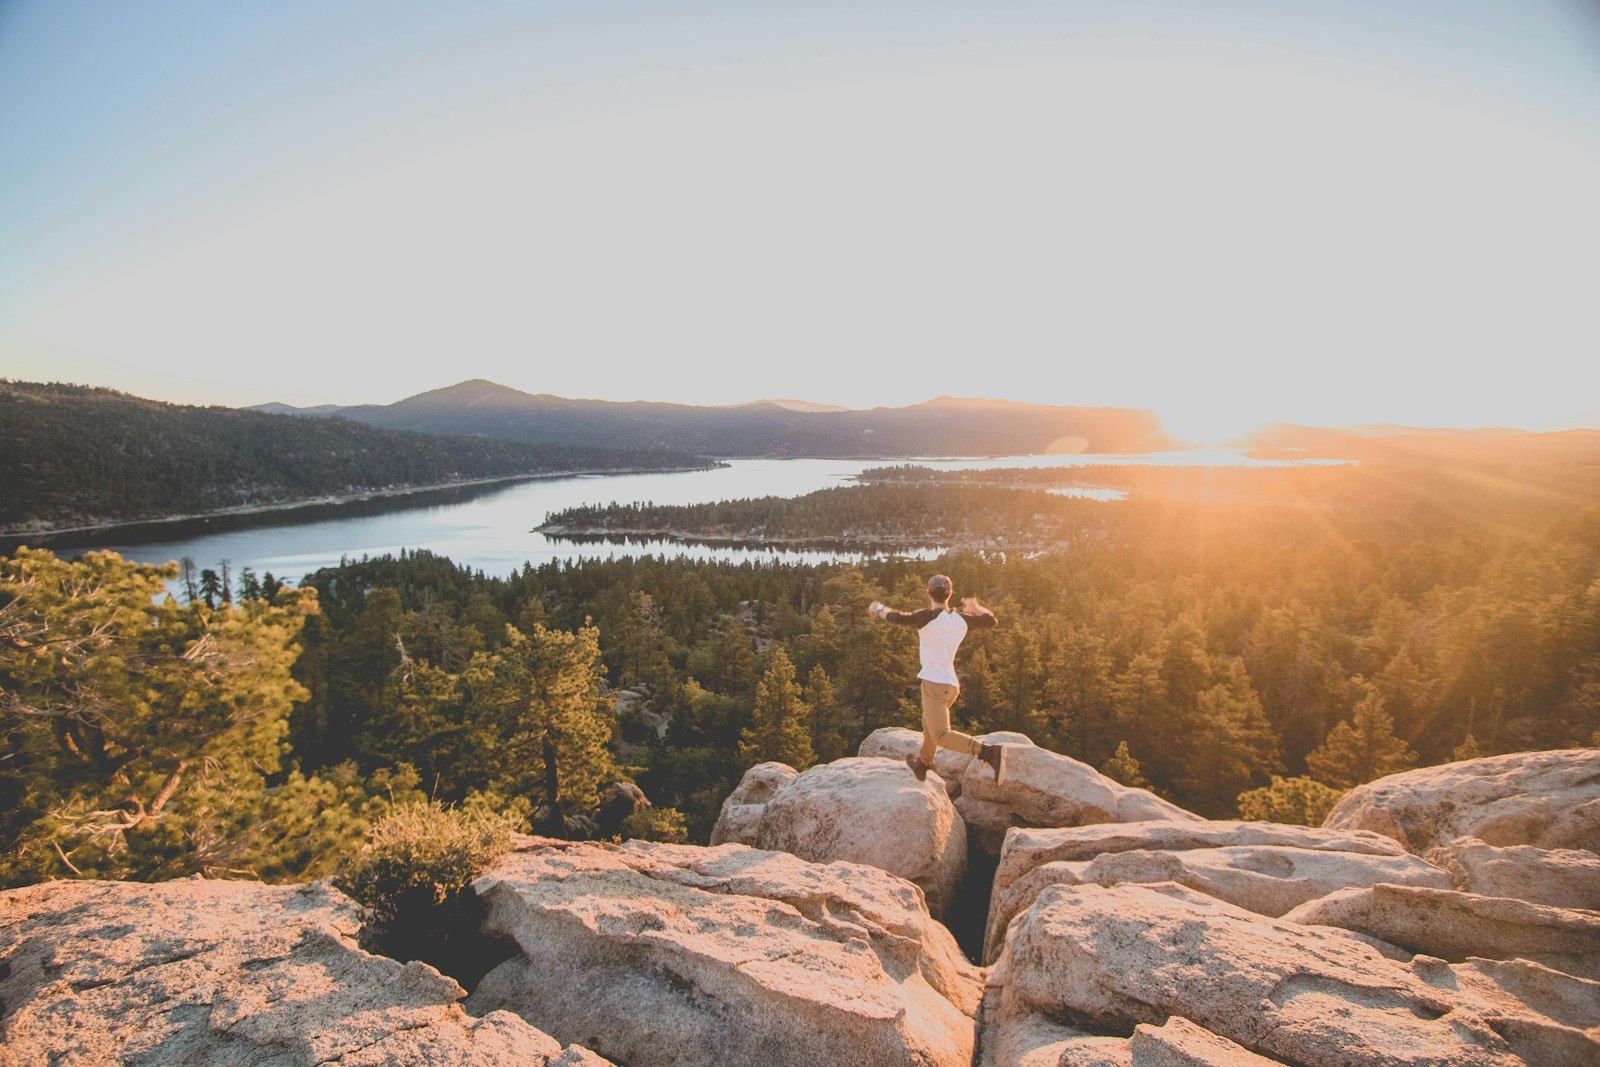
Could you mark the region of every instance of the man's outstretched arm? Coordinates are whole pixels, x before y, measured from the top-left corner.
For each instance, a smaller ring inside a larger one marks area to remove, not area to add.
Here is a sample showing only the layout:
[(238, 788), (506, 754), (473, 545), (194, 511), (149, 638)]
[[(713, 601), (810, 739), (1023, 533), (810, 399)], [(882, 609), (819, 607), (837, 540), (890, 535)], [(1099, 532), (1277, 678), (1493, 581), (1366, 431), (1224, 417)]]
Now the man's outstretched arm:
[(961, 615), (966, 622), (969, 630), (979, 630), (994, 627), (997, 623), (997, 618), (992, 610), (984, 606), (974, 597), (962, 598)]
[(903, 612), (891, 609), (877, 600), (868, 606), (868, 614), (879, 620), (902, 625), (910, 625), (919, 628), (925, 625), (941, 613), (935, 609), (925, 609), (914, 612)]

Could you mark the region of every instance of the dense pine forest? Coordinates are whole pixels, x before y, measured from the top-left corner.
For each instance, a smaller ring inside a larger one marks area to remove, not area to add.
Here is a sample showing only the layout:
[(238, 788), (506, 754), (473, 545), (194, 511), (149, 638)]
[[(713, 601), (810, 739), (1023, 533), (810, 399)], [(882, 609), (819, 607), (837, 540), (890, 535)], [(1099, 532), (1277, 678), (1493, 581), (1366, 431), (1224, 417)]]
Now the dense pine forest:
[[(10, 883), (76, 871), (149, 877), (200, 870), (289, 878), (324, 872), (392, 802), (418, 796), (512, 812), (524, 825), (573, 836), (622, 834), (705, 840), (721, 802), (746, 767), (773, 757), (799, 766), (849, 753), (875, 727), (914, 723), (915, 638), (867, 618), (870, 600), (920, 607), (925, 576), (937, 567), (1002, 620), (963, 648), (959, 725), (972, 730), (1011, 729), (1205, 814), (1316, 821), (1343, 789), (1397, 770), (1480, 754), (1591, 743), (1600, 725), (1600, 466), (1591, 461), (1524, 465), (1494, 458), (1474, 462), (1119, 474), (1129, 498), (1104, 504), (918, 471), (907, 485), (850, 488), (816, 496), (835, 515), (882, 514), (916, 530), (931, 514), (994, 517), (1032, 508), (1057, 516), (1071, 543), (1047, 552), (961, 551), (931, 563), (892, 559), (860, 565), (730, 564), (653, 557), (547, 565), (491, 577), (424, 552), (353, 562), (311, 575), (298, 587), (159, 603), (153, 595), (172, 574), (92, 554), (73, 564), (33, 551), (0, 562), (0, 707), (8, 757), (0, 767), (0, 875)], [(619, 805), (616, 782), (635, 782), (656, 806)]]
[(307, 418), (215, 407), (195, 407), (149, 401), (104, 388), (0, 381), (0, 529), (23, 532), (188, 514), (361, 491), (563, 471), (701, 466), (705, 461), (683, 453), (534, 444), (376, 429), (344, 419)]

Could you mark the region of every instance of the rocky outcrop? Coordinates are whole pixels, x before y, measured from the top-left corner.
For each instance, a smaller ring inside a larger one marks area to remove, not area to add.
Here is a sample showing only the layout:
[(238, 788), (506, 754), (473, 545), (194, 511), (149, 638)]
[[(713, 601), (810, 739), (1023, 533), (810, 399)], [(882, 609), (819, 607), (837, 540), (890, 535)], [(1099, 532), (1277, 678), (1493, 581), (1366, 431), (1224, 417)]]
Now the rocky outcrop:
[(1483, 895), (1509, 897), (1554, 907), (1600, 910), (1600, 856), (1591, 851), (1567, 849), (1547, 850), (1524, 845), (1498, 848), (1474, 838), (1461, 838), (1445, 846), (1428, 850), (1426, 860), (1451, 872), (1456, 889)]
[(1364, 934), (1416, 954), (1426, 954), (1457, 963), (1475, 957), (1530, 960), (1585, 978), (1600, 979), (1600, 913), (1547, 907), (1518, 900), (1419, 887), (1380, 885), (1362, 889), (1341, 890), (1289, 912), (1286, 918), (1297, 923), (1334, 926)]
[(1600, 749), (1591, 748), (1511, 754), (1430, 767), (1388, 776), (1349, 791), (1323, 822), (1326, 829), (1367, 829), (1391, 836), (1417, 855), (1462, 837), (1473, 837), (1493, 846), (1531, 846), (1543, 849), (1581, 849), (1600, 853)]
[(1419, 956), (1410, 963), (1411, 971), (1430, 985), (1447, 992), (1487, 1020), (1531, 1064), (1541, 1067), (1588, 1067), (1600, 1061), (1600, 983), (1574, 977), (1528, 961), (1496, 961), (1475, 959), (1463, 964), (1452, 964), (1434, 957)]
[(1129, 1043), (1133, 1067), (1272, 1067), (1280, 1062), (1256, 1054), (1179, 1016), (1171, 1016), (1163, 1026), (1138, 1024)]
[(1298, 905), (1347, 886), (1392, 882), (1450, 887), (1449, 874), (1405, 853), (1392, 839), (1366, 831), (1331, 831), (1266, 823), (1161, 821), (1056, 829), (1017, 829), (1008, 834), (995, 879), (985, 937), (985, 961), (992, 962), (998, 955), (1007, 925), (1049, 885), (1177, 882), (1261, 914), (1279, 916)]
[(53, 882), (0, 893), (0, 1009), (3, 1013), (2, 1061), (10, 1067), (64, 1063), (195, 1063), (230, 1065), (344, 1064), (491, 1065), (506, 1063), (597, 1067), (607, 1062), (583, 1048), (566, 1047), (507, 1011), (472, 1018), (457, 1004), (466, 994), (456, 982), (422, 963), (402, 964), (357, 948), (358, 916), (354, 902), (324, 884), (297, 887), (192, 879), (167, 883)]
[(739, 784), (724, 801), (710, 839), (710, 844), (738, 843), (754, 846), (766, 805), (777, 791), (795, 779), (799, 773), (793, 768), (779, 762), (764, 762), (746, 771)]
[(918, 888), (871, 865), (812, 864), (788, 854), (728, 845), (712, 848), (631, 843), (625, 847), (543, 842), (512, 854), (474, 884), (489, 908), (488, 929), (515, 941), (522, 953), (485, 976), (469, 1002), (477, 1010), (509, 1009), (566, 1040), (580, 1041), (629, 1066), (760, 1063), (774, 1065), (843, 1063), (967, 1065), (972, 1055), (980, 976), (961, 956), (949, 933), (929, 917)]
[[(784, 851), (817, 863), (843, 861), (869, 864), (909, 880), (923, 889), (931, 915), (941, 917), (956, 891), (967, 865), (967, 829), (938, 780), (931, 776), (919, 783), (903, 761), (868, 758), (848, 758), (811, 768), (785, 780), (776, 764), (764, 764), (752, 769), (724, 807), (713, 841), (742, 843), (766, 850)], [(766, 796), (756, 813), (753, 796)]]
[[(1201, 818), (1145, 790), (1126, 787), (1081, 762), (1036, 746), (1023, 734), (1002, 732), (984, 735), (985, 741), (1007, 744), (1007, 777), (1004, 785), (997, 785), (992, 771), (969, 756), (941, 749), (937, 755), (934, 770), (945, 782), (958, 810), (972, 829), (978, 845), (997, 855), (1006, 831), (1015, 826), (1056, 827), (1153, 820), (1197, 821)], [(922, 734), (900, 728), (878, 729), (861, 743), (860, 754), (901, 760), (920, 749)]]
[[(1383, 1064), (1519, 1065), (1530, 1062), (1477, 1009), (1473, 998), (1425, 983), (1408, 968), (1347, 933), (1264, 917), (1173, 884), (1059, 887), (1048, 888), (1016, 922), (986, 992), (986, 1046), (1007, 1047), (1018, 1033), (1039, 1034), (1041, 1027), (1139, 1036), (1138, 1025), (1162, 1026), (1175, 1016), (1261, 1057), (1306, 1067), (1362, 1067)], [(1188, 1044), (1197, 1056), (1228, 1047), (1191, 1033), (1163, 1044)], [(1144, 1046), (1155, 1037), (1147, 1029), (1139, 1043)], [(1141, 1062), (1130, 1041), (1130, 1063)]]

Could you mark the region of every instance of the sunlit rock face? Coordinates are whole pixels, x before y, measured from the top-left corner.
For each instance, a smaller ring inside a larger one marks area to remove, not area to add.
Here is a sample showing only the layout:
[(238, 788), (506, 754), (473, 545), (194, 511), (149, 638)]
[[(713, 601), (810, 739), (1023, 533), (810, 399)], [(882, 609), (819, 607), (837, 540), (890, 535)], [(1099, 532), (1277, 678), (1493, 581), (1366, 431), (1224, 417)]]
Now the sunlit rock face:
[(1279, 916), (1297, 906), (1343, 888), (1384, 882), (1451, 888), (1449, 873), (1405, 852), (1390, 838), (1364, 831), (1331, 831), (1266, 823), (1157, 821), (1054, 829), (1017, 829), (1008, 834), (995, 879), (986, 931), (984, 960), (991, 962), (998, 956), (1009, 923), (1051, 885), (1175, 882), (1263, 915)]
[(733, 843), (755, 846), (766, 805), (773, 795), (797, 777), (799, 772), (788, 765), (776, 762), (764, 762), (747, 770), (737, 787), (724, 801), (710, 839), (711, 846)]
[(1451, 872), (1457, 889), (1488, 896), (1509, 897), (1552, 907), (1600, 910), (1600, 855), (1588, 850), (1565, 849), (1547, 850), (1524, 845), (1498, 848), (1474, 838), (1460, 838), (1448, 845), (1428, 850), (1428, 861)]
[[(1127, 1063), (1186, 1062), (1153, 1058), (1177, 1042), (1218, 1051), (1236, 1045), (1267, 1061), (1311, 1067), (1358, 1067), (1401, 1064), (1517, 1065), (1550, 1062), (1526, 1057), (1538, 1047), (1501, 1036), (1483, 996), (1460, 993), (1425, 981), (1408, 966), (1345, 931), (1270, 919), (1171, 883), (1159, 885), (1050, 887), (1018, 918), (986, 990), (984, 1047), (995, 1052), (981, 1061), (990, 1067), (1019, 1063), (1118, 1062), (1106, 1039), (1127, 1034)], [(1196, 1029), (1162, 1038), (1151, 1031), (1178, 1016)], [(1093, 1062), (1083, 1058), (1092, 1034), (1099, 1045)], [(1262, 1059), (1216, 1059), (1212, 1063), (1259, 1063)]]
[[(1007, 776), (1004, 784), (996, 784), (992, 770), (972, 757), (943, 749), (937, 754), (934, 771), (945, 782), (958, 810), (973, 832), (974, 843), (992, 855), (998, 855), (1006, 831), (1015, 826), (1054, 827), (1153, 820), (1200, 821), (1200, 817), (1145, 790), (1124, 786), (1084, 763), (1034, 745), (1024, 734), (1003, 732), (984, 735), (983, 741), (1007, 744)], [(884, 728), (868, 736), (860, 745), (860, 755), (901, 759), (921, 748), (922, 734), (902, 728)]]
[(469, 1003), (476, 1010), (508, 1009), (565, 1040), (579, 1042), (631, 1067), (745, 1064), (800, 1065), (873, 1063), (964, 1066), (971, 1062), (981, 974), (963, 959), (948, 931), (929, 916), (918, 888), (875, 867), (851, 863), (814, 864), (792, 855), (729, 844), (711, 848), (640, 843), (612, 846), (544, 841), (530, 844), (503, 860), (474, 884), (489, 908), (488, 930), (515, 941), (522, 953), (485, 976)]
[(357, 948), (358, 916), (354, 902), (324, 884), (296, 886), (191, 879), (166, 883), (52, 882), (0, 893), (0, 1002), (3, 1019), (0, 1061), (10, 1067), (64, 1063), (87, 1064), (351, 1065), (408, 1064), (471, 1065), (525, 1064), (599, 1067), (607, 1062), (582, 1048), (567, 1048), (509, 1012), (471, 1017), (457, 1004), (466, 994), (455, 981), (420, 963), (402, 964)]
[(1341, 890), (1292, 910), (1285, 918), (1301, 923), (1342, 927), (1381, 940), (1413, 954), (1425, 954), (1458, 963), (1475, 958), (1525, 959), (1592, 980), (1600, 980), (1600, 912), (1554, 908), (1513, 899), (1412, 886), (1378, 885)]
[(848, 758), (810, 768), (798, 775), (784, 765), (768, 763), (752, 768), (724, 805), (712, 839), (714, 843), (741, 843), (768, 850), (783, 851), (818, 863), (842, 861), (871, 864), (921, 886), (931, 915), (942, 918), (966, 870), (967, 830), (938, 778), (931, 775), (919, 783), (903, 760)]
[(1323, 823), (1326, 828), (1371, 830), (1389, 835), (1418, 855), (1468, 835), (1494, 847), (1531, 846), (1547, 850), (1566, 849), (1600, 852), (1600, 749), (1591, 748), (1511, 754), (1448, 764), (1391, 775), (1353, 789), (1342, 798)]

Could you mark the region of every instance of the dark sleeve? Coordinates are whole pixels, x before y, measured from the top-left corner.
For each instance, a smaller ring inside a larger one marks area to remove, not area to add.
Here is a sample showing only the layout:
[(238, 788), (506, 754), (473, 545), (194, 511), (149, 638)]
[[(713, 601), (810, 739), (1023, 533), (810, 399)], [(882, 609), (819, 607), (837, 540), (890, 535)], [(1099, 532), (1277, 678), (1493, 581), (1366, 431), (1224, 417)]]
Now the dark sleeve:
[(902, 612), (889, 609), (884, 616), (884, 621), (904, 625), (912, 625), (919, 629), (939, 616), (940, 612), (936, 609), (929, 608), (913, 612)]
[(997, 617), (991, 613), (975, 613), (961, 612), (962, 618), (966, 621), (969, 631), (981, 630), (994, 627), (997, 623)]

